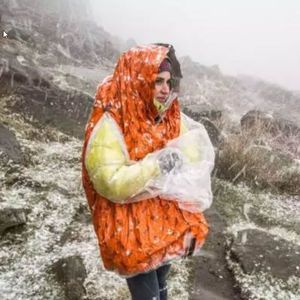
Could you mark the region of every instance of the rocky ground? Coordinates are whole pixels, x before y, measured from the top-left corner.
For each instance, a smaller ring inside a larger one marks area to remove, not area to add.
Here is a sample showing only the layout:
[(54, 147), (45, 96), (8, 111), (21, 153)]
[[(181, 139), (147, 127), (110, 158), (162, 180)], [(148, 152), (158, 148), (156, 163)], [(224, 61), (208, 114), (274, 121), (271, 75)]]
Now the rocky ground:
[[(113, 273), (106, 272), (102, 265), (95, 236), (80, 181), (80, 162), (81, 140), (51, 128), (37, 128), (24, 120), (23, 116), (17, 113), (7, 114), (1, 110), (1, 119), (3, 126), (0, 132), (1, 139), (0, 208), (0, 232), (1, 236), (0, 259), (0, 288), (3, 299), (129, 299), (128, 291), (124, 280)], [(200, 256), (175, 262), (169, 279), (170, 299), (298, 299), (300, 291), (299, 273), (300, 231), (298, 214), (300, 209), (299, 196), (290, 196), (255, 193), (245, 185), (235, 185), (214, 177), (214, 205), (206, 212), (211, 228), (211, 232)]]
[[(112, 71), (115, 56), (118, 52), (108, 40), (108, 34), (90, 22), (89, 37), (85, 41), (87, 49), (93, 54), (92, 62), (81, 56), (83, 43), (77, 30), (68, 43), (61, 27), (70, 33), (74, 27), (71, 19), (57, 27), (45, 26), (37, 12), (32, 16), (32, 25), (22, 26), (17, 21), (10, 23), (12, 13), (10, 5), (17, 5), (18, 1), (6, 1), (1, 18), (14, 29), (0, 46), (0, 234), (0, 289), (1, 299), (100, 299), (130, 299), (125, 280), (115, 274), (104, 270), (81, 184), (81, 150), (84, 127), (91, 108), (97, 84)], [(205, 212), (211, 228), (209, 237), (199, 256), (174, 262), (168, 283), (171, 299), (206, 299), (277, 299), (281, 300), (300, 299), (300, 223), (299, 219), (300, 205), (299, 193), (280, 193), (270, 190), (256, 189), (242, 182), (225, 180), (216, 170), (213, 177), (214, 205)], [(188, 76), (182, 87), (186, 93), (183, 102), (184, 111), (198, 121), (204, 123), (216, 148), (217, 166), (220, 150), (227, 135), (218, 126), (226, 108), (218, 105), (224, 92), (231, 100), (228, 112), (235, 109), (234, 102), (242, 98), (248, 102), (255, 96), (253, 90), (242, 94), (250, 80), (243, 78), (244, 88), (239, 85), (241, 80), (225, 77), (215, 68), (207, 68), (184, 58), (183, 68)], [(293, 98), (290, 92), (251, 82), (252, 89), (259, 86), (259, 97), (276, 95), (281, 99), (290, 100), (291, 107), (296, 108), (298, 94)], [(288, 132), (298, 130), (296, 125), (280, 121), (272, 123)], [(19, 20), (28, 20), (28, 13), (22, 4), (17, 11)], [(289, 157), (289, 169), (299, 169), (299, 162)], [(251, 113), (244, 120), (247, 126), (257, 117), (257, 113)], [(265, 153), (272, 162), (277, 156), (269, 150)], [(289, 148), (298, 150), (300, 141), (294, 141)], [(36, 34), (29, 39), (32, 26), (36, 26)], [(51, 15), (50, 24), (56, 24), (55, 15)], [(293, 109), (292, 117), (297, 118), (297, 110)], [(239, 105), (235, 108), (241, 114)], [(187, 83), (195, 84), (194, 88)], [(246, 94), (252, 97), (243, 98)], [(217, 102), (212, 106), (214, 98)], [(60, 15), (60, 20), (66, 20)]]
[[(55, 131), (46, 133), (40, 132), (29, 124), (24, 122), (20, 115), (15, 114), (13, 120), (9, 117), (1, 116), (10, 129), (5, 131), (11, 138), (9, 142), (10, 148), (2, 148), (1, 173), (0, 228), (1, 239), (0, 256), (1, 263), (0, 272), (0, 288), (2, 299), (128, 299), (129, 296), (125, 281), (113, 273), (105, 272), (100, 258), (99, 251), (80, 181), (81, 170), (80, 159), (82, 141)], [(187, 299), (189, 292), (189, 261), (174, 262), (170, 284), (170, 294), (173, 299)], [(25, 165), (15, 164), (14, 155), (11, 149), (18, 149), (26, 156)], [(1, 140), (4, 136), (2, 131)]]

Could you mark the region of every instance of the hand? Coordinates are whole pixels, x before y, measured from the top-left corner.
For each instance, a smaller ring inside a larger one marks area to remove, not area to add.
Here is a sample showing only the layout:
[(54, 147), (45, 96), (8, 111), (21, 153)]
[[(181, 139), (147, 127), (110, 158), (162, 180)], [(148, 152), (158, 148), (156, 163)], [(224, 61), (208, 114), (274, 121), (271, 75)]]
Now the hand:
[(183, 160), (182, 155), (179, 150), (173, 149), (167, 149), (163, 151), (162, 152), (158, 158), (159, 166), (162, 174), (167, 174), (174, 170), (180, 169), (183, 163)]

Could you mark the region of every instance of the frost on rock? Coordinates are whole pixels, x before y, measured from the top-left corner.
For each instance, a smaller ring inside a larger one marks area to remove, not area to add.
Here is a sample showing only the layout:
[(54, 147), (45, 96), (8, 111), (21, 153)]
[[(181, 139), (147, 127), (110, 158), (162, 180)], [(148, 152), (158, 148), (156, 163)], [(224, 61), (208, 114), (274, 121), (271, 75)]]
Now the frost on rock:
[(251, 193), (250, 189), (242, 185), (235, 186), (227, 182), (223, 182), (216, 180), (216, 186), (218, 186), (219, 194), (215, 199), (221, 212), (230, 220), (224, 233), (227, 238), (227, 254), (226, 259), (229, 268), (232, 272), (237, 285), (241, 291), (242, 299), (277, 299), (281, 300), (290, 299), (299, 299), (300, 287), (299, 258), (300, 248), (299, 221), (295, 213), (298, 209), (298, 201), (297, 196), (276, 195), (259, 193)]

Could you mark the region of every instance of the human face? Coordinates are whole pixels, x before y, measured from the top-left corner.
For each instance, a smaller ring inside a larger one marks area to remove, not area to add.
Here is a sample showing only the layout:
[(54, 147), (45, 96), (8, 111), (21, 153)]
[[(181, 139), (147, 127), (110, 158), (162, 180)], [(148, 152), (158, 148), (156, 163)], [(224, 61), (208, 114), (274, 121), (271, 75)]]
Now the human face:
[(161, 103), (165, 103), (167, 99), (170, 94), (170, 82), (171, 76), (170, 72), (166, 71), (162, 71), (164, 72), (159, 73), (155, 81), (155, 92), (154, 97)]

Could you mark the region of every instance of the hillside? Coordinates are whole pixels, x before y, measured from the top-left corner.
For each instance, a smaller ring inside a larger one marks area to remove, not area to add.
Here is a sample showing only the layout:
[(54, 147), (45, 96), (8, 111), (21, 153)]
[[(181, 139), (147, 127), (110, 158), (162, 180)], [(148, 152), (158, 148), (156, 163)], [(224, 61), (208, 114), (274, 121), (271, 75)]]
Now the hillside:
[(182, 57), (181, 61), (184, 77), (182, 83), (182, 103), (185, 105), (198, 105), (204, 109), (213, 109), (221, 110), (230, 114), (233, 119), (238, 119), (251, 110), (261, 110), (273, 114), (274, 116), (284, 118), (292, 121), (299, 126), (300, 124), (300, 97), (298, 93), (286, 90), (282, 87), (248, 76), (241, 76), (235, 77), (223, 75), (217, 66), (208, 67), (193, 61), (188, 57)]

